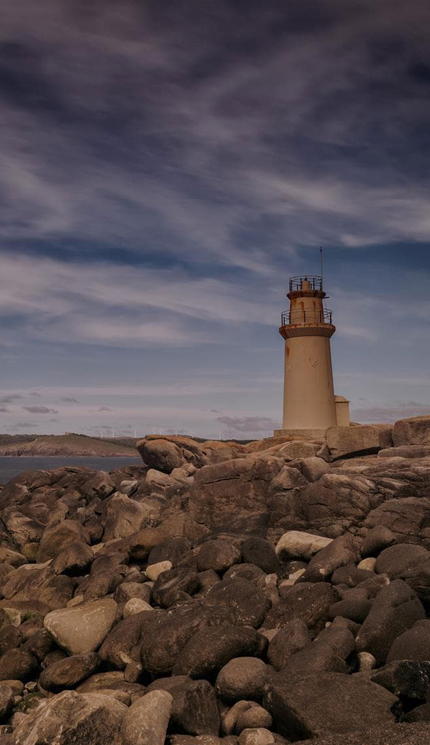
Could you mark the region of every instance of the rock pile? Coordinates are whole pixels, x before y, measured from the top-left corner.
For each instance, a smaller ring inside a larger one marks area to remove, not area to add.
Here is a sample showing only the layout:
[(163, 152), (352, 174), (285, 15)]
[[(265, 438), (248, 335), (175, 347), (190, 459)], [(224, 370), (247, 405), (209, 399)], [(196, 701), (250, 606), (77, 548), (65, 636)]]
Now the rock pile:
[(0, 742), (4, 745), (219, 745), (264, 745), (312, 740), (318, 745), (404, 744), (430, 741), (430, 522), (430, 419), (424, 418), (356, 434), (328, 433), (324, 443), (270, 441), (244, 446), (214, 443), (197, 444), (188, 438), (148, 438), (138, 445), (145, 464), (107, 473), (72, 467), (21, 474), (0, 491)]

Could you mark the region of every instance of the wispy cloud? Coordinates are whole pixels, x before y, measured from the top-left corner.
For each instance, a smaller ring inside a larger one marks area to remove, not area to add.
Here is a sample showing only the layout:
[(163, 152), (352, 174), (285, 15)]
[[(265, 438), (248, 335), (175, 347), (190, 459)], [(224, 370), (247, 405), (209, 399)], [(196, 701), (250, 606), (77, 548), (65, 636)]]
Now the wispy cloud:
[(57, 415), (58, 411), (52, 408), (44, 406), (27, 406), (22, 408), (32, 414), (46, 414), (53, 413)]

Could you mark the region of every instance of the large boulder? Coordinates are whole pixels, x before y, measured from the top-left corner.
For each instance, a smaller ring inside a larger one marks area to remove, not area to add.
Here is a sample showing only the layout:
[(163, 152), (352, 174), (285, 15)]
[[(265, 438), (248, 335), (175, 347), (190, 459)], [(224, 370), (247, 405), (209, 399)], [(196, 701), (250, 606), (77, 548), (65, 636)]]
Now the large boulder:
[(403, 660), (430, 661), (430, 620), (425, 619), (417, 622), (413, 627), (396, 638), (391, 646), (387, 656), (387, 663), (398, 660)]
[(215, 685), (218, 696), (222, 699), (228, 701), (249, 700), (259, 699), (262, 697), (268, 673), (268, 667), (261, 659), (252, 657), (239, 657), (231, 660), (222, 668), (218, 674)]
[(400, 578), (409, 570), (421, 564), (430, 559), (430, 554), (428, 550), (421, 546), (414, 544), (405, 544), (396, 545), (385, 548), (379, 555), (376, 562), (375, 570), (378, 574), (383, 573), (387, 574), (390, 579)]
[(148, 691), (157, 690), (166, 690), (171, 694), (173, 701), (170, 722), (170, 729), (196, 736), (218, 736), (220, 728), (220, 715), (218, 709), (218, 704), (214, 688), (205, 680), (194, 680), (186, 676), (173, 676), (169, 678), (162, 678), (155, 681), (149, 686)]
[(140, 529), (146, 514), (143, 506), (125, 495), (118, 492), (109, 497), (104, 532), (104, 541), (107, 541), (126, 537), (135, 533)]
[(254, 655), (263, 650), (264, 639), (254, 629), (231, 626), (224, 626), (221, 634), (219, 629), (213, 627), (204, 629), (193, 636), (181, 652), (173, 669), (173, 675), (187, 675), (194, 678), (204, 677), (219, 670), (231, 660), (236, 657)]
[(311, 637), (308, 628), (302, 619), (297, 618), (291, 620), (283, 625), (269, 643), (267, 654), (268, 661), (276, 671), (285, 668), (290, 658), (305, 647), (311, 642)]
[(430, 692), (430, 661), (404, 660), (395, 660), (372, 673), (371, 680), (379, 685), (384, 687), (395, 695), (413, 699), (423, 700), (427, 699)]
[(423, 416), (399, 420), (394, 424), (393, 431), (393, 443), (395, 447), (406, 445), (430, 445), (430, 416)]
[[(37, 708), (29, 713), (24, 719), (20, 720), (14, 731), (15, 745), (47, 745), (47, 743), (58, 745), (71, 745), (75, 743), (84, 743), (90, 745), (124, 745), (121, 736), (121, 724), (124, 716), (127, 711), (127, 707), (110, 696), (92, 693), (88, 694), (79, 694), (74, 691), (64, 691), (63, 693), (41, 702)], [(136, 740), (133, 745), (138, 745)]]
[(192, 637), (202, 630), (215, 625), (215, 635), (223, 636), (218, 627), (230, 623), (234, 620), (231, 612), (212, 607), (204, 609), (199, 604), (177, 606), (175, 609), (164, 611), (155, 611), (146, 614), (141, 630), (141, 638), (140, 655), (143, 668), (153, 675), (166, 675), (170, 673), (182, 651)]
[(326, 432), (326, 442), (333, 460), (340, 458), (376, 453), (381, 449), (392, 446), (392, 427), (388, 425), (358, 425), (360, 426), (342, 427), (330, 427)]
[(64, 521), (52, 527), (45, 530), (41, 539), (37, 556), (37, 562), (42, 563), (50, 559), (53, 559), (63, 552), (66, 547), (77, 542), (84, 543), (89, 543), (88, 533), (79, 522), (72, 520), (64, 520)]
[(264, 704), (273, 716), (279, 732), (291, 741), (317, 737), (326, 733), (345, 733), (394, 722), (394, 716), (390, 709), (397, 701), (396, 697), (383, 688), (359, 676), (330, 672), (294, 677), (285, 672), (281, 672), (274, 675), (269, 682)]
[[(312, 739), (312, 745), (417, 745), (421, 745), (430, 740), (430, 722), (421, 722), (418, 724), (391, 724), (363, 730), (359, 732), (352, 733), (330, 734)], [(297, 742), (296, 745), (310, 745), (308, 740)], [(408, 716), (413, 713), (427, 705), (413, 710)]]
[(318, 535), (302, 531), (296, 531), (292, 530), (283, 534), (276, 545), (276, 554), (280, 560), (295, 559), (301, 559), (308, 561), (317, 553), (331, 543), (333, 539)]
[(427, 525), (428, 515), (430, 511), (430, 497), (410, 497), (390, 499), (369, 510), (364, 522), (364, 527), (371, 528), (382, 526), (388, 528), (399, 542), (417, 543), (430, 550), (430, 529)]
[(100, 600), (91, 601), (75, 607), (52, 611), (45, 616), (44, 625), (60, 647), (66, 650), (70, 655), (78, 655), (96, 651), (102, 643), (115, 621), (117, 610), (117, 603), (111, 597)]
[(237, 459), (203, 467), (196, 473), (193, 485), (190, 490), (190, 500), (189, 505), (191, 517), (200, 523), (204, 524), (211, 529), (215, 529), (230, 525), (234, 519), (250, 517), (256, 513), (267, 513), (267, 494), (272, 480), (281, 470), (285, 464), (281, 459), (273, 457), (266, 460), (260, 459), (245, 458)]
[(328, 583), (300, 583), (289, 588), (286, 597), (280, 600), (268, 613), (263, 624), (263, 629), (275, 629), (282, 628), (285, 624), (294, 619), (300, 619), (306, 624), (312, 636), (314, 636), (321, 631), (329, 620), (329, 609), (339, 598), (338, 591)]
[(242, 578), (229, 579), (215, 585), (207, 594), (205, 598), (205, 606), (218, 609), (223, 608), (232, 612), (237, 625), (248, 625), (257, 628), (261, 625), (267, 612), (271, 608), (271, 603), (264, 593), (251, 582)]
[(378, 593), (374, 601), (371, 609), (359, 631), (356, 640), (357, 651), (364, 651), (373, 654), (378, 664), (383, 664), (394, 640), (407, 630), (413, 627), (416, 622), (425, 618), (425, 611), (417, 595), (403, 580), (397, 579)]
[(69, 688), (74, 688), (86, 678), (95, 673), (100, 664), (100, 658), (95, 652), (83, 655), (74, 655), (58, 661), (50, 665), (41, 673), (39, 681), (42, 688), (50, 691), (57, 692)]
[(173, 469), (181, 467), (186, 461), (181, 449), (174, 443), (163, 439), (151, 440), (144, 439), (137, 442), (137, 448), (145, 464), (149, 467), (165, 473), (170, 474)]
[(327, 581), (336, 569), (343, 566), (357, 562), (359, 558), (359, 553), (358, 548), (353, 536), (349, 532), (333, 540), (332, 542), (313, 556), (306, 569), (302, 577), (303, 581), (317, 582), (322, 581)]
[(173, 701), (172, 696), (166, 691), (159, 690), (150, 692), (137, 700), (132, 705), (126, 712), (123, 720), (121, 732), (122, 736), (122, 745), (164, 745), (168, 725)]

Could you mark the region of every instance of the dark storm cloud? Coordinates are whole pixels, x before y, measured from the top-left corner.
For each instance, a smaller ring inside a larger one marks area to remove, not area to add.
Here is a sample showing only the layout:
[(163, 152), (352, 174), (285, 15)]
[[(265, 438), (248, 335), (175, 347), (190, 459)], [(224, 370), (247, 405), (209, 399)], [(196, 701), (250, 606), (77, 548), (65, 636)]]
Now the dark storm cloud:
[(364, 0), (351, 4), (333, 0), (314, 2), (216, 2), (207, 7), (194, 0), (179, 3), (111, 2), (72, 5), (62, 0), (19, 0), (5, 10), (0, 35), (2, 116), (5, 134), (1, 170), (7, 197), (1, 228), (2, 237), (34, 246), (35, 237), (48, 242), (46, 250), (80, 253), (122, 249), (160, 262), (162, 253), (175, 254), (180, 262), (215, 260), (259, 270), (266, 263), (260, 245), (264, 238), (274, 259), (283, 247), (324, 241), (351, 246), (401, 237), (427, 240), (430, 233), (426, 208), (429, 155), (427, 129), (420, 125), (429, 113), (426, 78), (430, 63), (427, 35), (430, 7), (420, 0), (410, 4)]

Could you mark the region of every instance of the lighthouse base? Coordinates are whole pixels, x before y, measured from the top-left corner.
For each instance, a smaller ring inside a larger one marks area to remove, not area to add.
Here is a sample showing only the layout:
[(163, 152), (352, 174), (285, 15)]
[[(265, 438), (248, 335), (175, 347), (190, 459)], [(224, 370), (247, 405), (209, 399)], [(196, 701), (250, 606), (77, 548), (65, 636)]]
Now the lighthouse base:
[(274, 431), (274, 437), (289, 437), (295, 440), (324, 440), (326, 431), (326, 429), (280, 429)]

